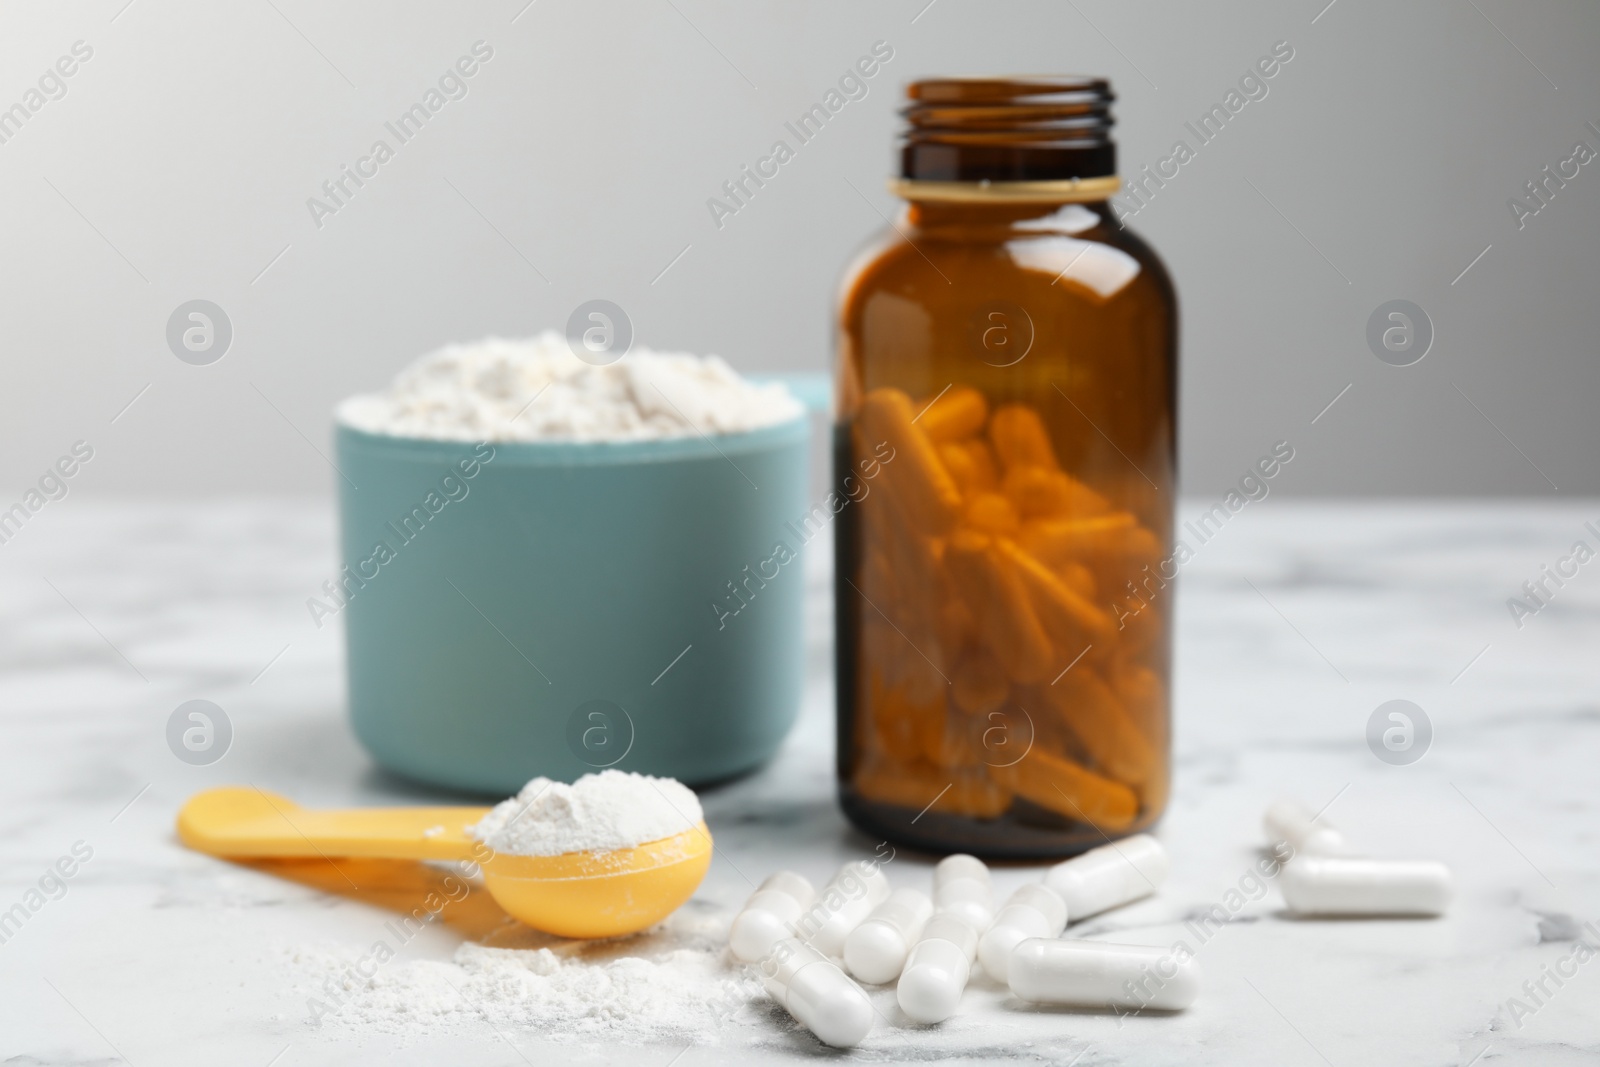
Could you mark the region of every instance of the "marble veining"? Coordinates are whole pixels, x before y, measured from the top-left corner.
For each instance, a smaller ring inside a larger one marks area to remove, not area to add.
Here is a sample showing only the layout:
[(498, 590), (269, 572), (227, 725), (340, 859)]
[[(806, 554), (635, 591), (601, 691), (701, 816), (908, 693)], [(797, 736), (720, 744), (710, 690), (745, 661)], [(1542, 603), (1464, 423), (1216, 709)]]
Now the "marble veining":
[[(851, 1060), (1111, 1064), (1574, 1064), (1600, 1061), (1600, 961), (1539, 994), (1544, 969), (1584, 944), (1600, 946), (1600, 792), (1593, 783), (1600, 750), (1600, 571), (1585, 569), (1519, 629), (1504, 602), (1573, 540), (1595, 504), (1298, 502), (1275, 497), (1231, 521), (1184, 570), (1177, 587), (1176, 788), (1160, 833), (1173, 855), (1173, 877), (1158, 896), (1073, 927), (1072, 933), (1164, 945), (1187, 939), (1208, 978), (1196, 1007), (1180, 1015), (1125, 1017), (1024, 1007), (987, 981), (975, 982), (961, 1015), (938, 1028), (880, 1026)], [(303, 998), (281, 962), (288, 947), (362, 942), (387, 914), (334, 889), (219, 863), (177, 846), (170, 820), (185, 796), (210, 785), (248, 781), (320, 805), (457, 800), (374, 769), (343, 720), (341, 632), (312, 626), (303, 604), (332, 570), (334, 525), (326, 502), (282, 499), (106, 505), (76, 499), (48, 512), (0, 551), (0, 913), (25, 898), (75, 845), (93, 852), (0, 946), (0, 1063), (392, 1064), (557, 1062), (695, 1064), (831, 1059), (780, 1011), (686, 1047), (552, 1046), (537, 1033), (499, 1034), (485, 1026), (409, 1039), (308, 1024)], [(802, 722), (771, 766), (702, 797), (719, 849), (694, 913), (725, 920), (764, 874), (789, 865), (820, 881), (843, 859), (867, 855), (876, 843), (848, 828), (833, 801), (829, 561), (822, 540), (807, 557), (809, 672)], [(1198, 917), (1236, 892), (1258, 857), (1260, 809), (1284, 793), (1318, 806), (1373, 854), (1443, 858), (1458, 876), (1458, 901), (1441, 921), (1305, 922), (1285, 915), (1276, 889), (1242, 903), (1225, 925), (1196, 936)], [(197, 697), (217, 702), (236, 729), (229, 755), (207, 768), (180, 764), (165, 747), (164, 724), (176, 704)], [(1364, 741), (1368, 715), (1389, 698), (1414, 700), (1433, 720), (1433, 746), (1419, 762), (1398, 768), (1376, 760)], [(463, 933), (441, 924), (405, 948), (414, 958), (446, 958)], [(888, 869), (892, 881), (922, 882), (932, 859), (902, 850)], [(995, 875), (1002, 894), (1034, 873), (1009, 866)], [(874, 1001), (895, 1019), (891, 993)]]

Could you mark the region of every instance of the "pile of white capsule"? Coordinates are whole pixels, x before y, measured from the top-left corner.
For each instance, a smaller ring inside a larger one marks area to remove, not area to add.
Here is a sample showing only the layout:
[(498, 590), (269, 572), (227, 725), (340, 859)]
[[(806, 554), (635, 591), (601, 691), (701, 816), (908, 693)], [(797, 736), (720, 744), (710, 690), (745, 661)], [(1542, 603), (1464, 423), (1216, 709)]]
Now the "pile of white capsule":
[[(730, 950), (738, 961), (756, 966), (768, 995), (822, 1041), (836, 1047), (854, 1047), (871, 1031), (875, 1011), (862, 985), (895, 985), (896, 1000), (908, 1019), (932, 1025), (955, 1015), (975, 964), (1022, 1001), (1084, 1008), (1181, 1010), (1191, 1006), (1199, 993), (1200, 970), (1192, 957), (1174, 957), (1166, 948), (1062, 938), (1066, 926), (1154, 894), (1169, 873), (1168, 854), (1156, 838), (1143, 833), (1108, 844), (1048, 868), (1041, 881), (1022, 885), (996, 910), (988, 867), (968, 854), (950, 855), (935, 865), (931, 896), (915, 888), (892, 889), (876, 862), (847, 862), (820, 893), (800, 874), (783, 870), (764, 880), (731, 925)], [(1269, 845), (1290, 854), (1281, 871), (1281, 886), (1289, 911), (1305, 916), (1360, 915), (1427, 916), (1442, 914), (1450, 895), (1450, 872), (1439, 862), (1374, 860), (1360, 856), (1341, 833), (1295, 802), (1279, 801), (1264, 815)]]
[(1132, 1000), (1124, 987), (1165, 953), (1161, 948), (1060, 939), (1069, 917), (1080, 920), (1152, 894), (1169, 873), (1166, 851), (1154, 837), (1139, 835), (1098, 848), (1048, 869), (1042, 882), (1023, 885), (996, 911), (989, 870), (981, 860), (964, 853), (947, 857), (935, 866), (931, 896), (913, 887), (891, 890), (881, 869), (869, 862), (848, 862), (820, 892), (794, 871), (780, 871), (764, 881), (732, 923), (729, 948), (738, 961), (757, 966), (764, 986), (774, 1000), (826, 1044), (847, 1048), (860, 1042), (871, 1029), (875, 1012), (861, 984), (895, 985), (897, 1003), (908, 1018), (920, 1023), (937, 1024), (955, 1014), (976, 963), (1021, 1000), (1087, 1007), (1129, 1004), (1174, 1010), (1189, 1006), (1198, 991), (1198, 971), (1190, 960), (1180, 966), (1180, 975), (1164, 983), (1156, 1000)]

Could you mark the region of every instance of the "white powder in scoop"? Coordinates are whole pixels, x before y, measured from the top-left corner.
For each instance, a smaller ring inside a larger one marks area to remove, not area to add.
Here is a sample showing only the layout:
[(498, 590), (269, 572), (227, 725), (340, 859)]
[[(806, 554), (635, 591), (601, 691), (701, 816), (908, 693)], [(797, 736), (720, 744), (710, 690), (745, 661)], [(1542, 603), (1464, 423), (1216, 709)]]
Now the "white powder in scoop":
[(596, 774), (586, 774), (570, 785), (541, 777), (530, 780), (517, 795), (500, 803), (468, 832), (499, 853), (542, 856), (579, 851), (616, 851), (679, 834), (697, 825), (704, 817), (696, 794), (678, 781), (609, 769)]
[(650, 351), (636, 346), (617, 362), (597, 367), (574, 356), (563, 335), (551, 330), (527, 340), (486, 339), (475, 343), (450, 345), (425, 356), (401, 372), (385, 392), (348, 398), (336, 410), (342, 424), (377, 434), (464, 441), (630, 441), (745, 432), (801, 417), (805, 408), (781, 383), (757, 384), (744, 379), (719, 357)]

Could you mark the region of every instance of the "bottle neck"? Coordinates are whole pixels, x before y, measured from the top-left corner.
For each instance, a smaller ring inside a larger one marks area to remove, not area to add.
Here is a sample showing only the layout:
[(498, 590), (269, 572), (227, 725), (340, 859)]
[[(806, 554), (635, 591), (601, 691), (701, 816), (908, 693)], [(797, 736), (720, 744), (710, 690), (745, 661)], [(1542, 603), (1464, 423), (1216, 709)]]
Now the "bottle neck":
[(1016, 203), (1000, 201), (968, 201), (960, 202), (912, 199), (907, 201), (907, 223), (920, 230), (948, 227), (989, 227), (1077, 231), (1085, 228), (1083, 211), (1099, 217), (1101, 225), (1115, 222), (1109, 200)]
[(1110, 136), (1112, 92), (1105, 79), (1078, 77), (1021, 77), (1013, 78), (940, 78), (917, 81), (906, 88), (911, 103), (901, 112), (907, 123), (902, 136), (900, 176), (906, 181), (947, 184), (997, 183), (1009, 186), (1057, 185), (1074, 182), (1103, 182), (1116, 173), (1116, 147)]

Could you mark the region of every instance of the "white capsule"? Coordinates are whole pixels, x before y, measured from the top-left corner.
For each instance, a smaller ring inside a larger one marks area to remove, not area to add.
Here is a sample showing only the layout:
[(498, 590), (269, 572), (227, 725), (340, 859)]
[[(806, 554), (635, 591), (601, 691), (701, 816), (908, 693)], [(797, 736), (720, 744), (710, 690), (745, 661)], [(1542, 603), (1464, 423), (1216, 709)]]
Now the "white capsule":
[(1191, 956), (1177, 957), (1169, 949), (1081, 940), (1037, 939), (1025, 940), (1014, 949), (1009, 960), (1009, 986), (1014, 996), (1031, 1002), (1100, 1008), (1140, 1008), (1171, 1010), (1187, 1008), (1196, 998), (1201, 980), (1198, 966)]
[(846, 937), (870, 915), (891, 893), (887, 878), (875, 863), (867, 861), (853, 861), (843, 865), (830, 882), (821, 890), (795, 926), (800, 937), (826, 956), (835, 957), (841, 955)]
[(1099, 847), (1052, 867), (1046, 874), (1045, 883), (1065, 900), (1069, 920), (1074, 922), (1152, 894), (1169, 873), (1169, 862), (1164, 847), (1151, 835), (1139, 834)]
[(897, 1002), (908, 1017), (920, 1023), (939, 1023), (954, 1014), (969, 980), (978, 940), (977, 932), (957, 911), (936, 913), (924, 928), (921, 938), (912, 949), (896, 987)]
[(1303, 856), (1286, 863), (1280, 876), (1280, 885), (1289, 910), (1302, 915), (1395, 915), (1436, 916), (1444, 913), (1452, 894), (1452, 878), (1446, 865), (1431, 861), (1400, 861), (1339, 857)]
[(1067, 909), (1064, 901), (1055, 891), (1042, 884), (1025, 884), (1014, 892), (979, 942), (978, 955), (986, 972), (1003, 985), (1007, 980), (1007, 966), (1011, 952), (1021, 942), (1030, 938), (1058, 938), (1066, 923)]
[(777, 942), (794, 934), (794, 923), (813, 900), (815, 893), (810, 883), (801, 875), (788, 871), (780, 871), (768, 877), (750, 898), (732, 924), (729, 943), (733, 955), (742, 962), (751, 963), (765, 957)]
[(1288, 843), (1297, 855), (1353, 856), (1358, 854), (1343, 833), (1322, 819), (1297, 800), (1278, 800), (1267, 808), (1264, 814), (1263, 823), (1269, 844)]
[(909, 952), (933, 913), (933, 904), (927, 895), (916, 889), (902, 888), (892, 892), (888, 898), (873, 911), (869, 918), (849, 933), (844, 944), (843, 957), (848, 971), (859, 980), (873, 984), (889, 983), (901, 974)]
[(866, 993), (837, 966), (812, 947), (797, 939), (791, 938), (779, 941), (762, 967), (762, 985), (773, 999), (824, 1043), (837, 1047), (851, 1047), (860, 1042), (872, 1028), (873, 1010)]
[(993, 897), (989, 869), (981, 860), (967, 854), (954, 854), (940, 861), (934, 869), (933, 903), (936, 912), (952, 911), (961, 915), (974, 930), (981, 930), (985, 928), (993, 918)]

